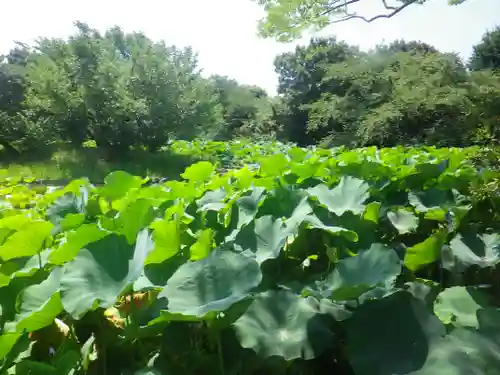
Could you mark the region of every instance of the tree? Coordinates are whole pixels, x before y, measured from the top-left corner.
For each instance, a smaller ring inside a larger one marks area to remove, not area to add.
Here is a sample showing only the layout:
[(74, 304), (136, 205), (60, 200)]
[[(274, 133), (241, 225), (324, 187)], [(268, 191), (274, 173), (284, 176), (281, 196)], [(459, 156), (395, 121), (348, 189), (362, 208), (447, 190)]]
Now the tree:
[(419, 41), (414, 41), (396, 40), (387, 45), (380, 45), (376, 47), (376, 52), (380, 54), (384, 53), (391, 54), (402, 52), (413, 54), (437, 53), (439, 52), (435, 47), (423, 42)]
[[(264, 7), (266, 14), (265, 18), (260, 21), (259, 29), (262, 37), (274, 37), (281, 41), (289, 41), (299, 38), (304, 31), (311, 28), (317, 30), (325, 28), (329, 24), (337, 23), (355, 19), (359, 19), (366, 22), (372, 22), (379, 19), (390, 18), (398, 14), (410, 6), (424, 3), (427, 0), (379, 0), (383, 12), (373, 15), (360, 14), (358, 11), (370, 1), (368, 0), (254, 0)], [(450, 5), (462, 4), (466, 0), (449, 0)]]
[(217, 138), (225, 140), (241, 136), (252, 137), (268, 135), (272, 133), (276, 130), (271, 120), (272, 112), (270, 100), (266, 91), (259, 87), (255, 86), (239, 84), (237, 81), (224, 76), (214, 75), (209, 80), (214, 89), (218, 101), (222, 107), (224, 122), (219, 128)]
[(319, 97), (302, 106), (308, 112), (307, 125), (307, 133), (311, 135), (310, 143), (340, 144), (391, 146), (399, 144), (423, 144), (464, 145), (476, 128), (478, 119), (475, 115), (475, 105), (471, 97), (469, 77), (464, 65), (456, 56), (437, 52), (428, 46), (417, 48), (419, 44), (414, 42), (404, 43), (412, 48), (402, 48), (403, 52), (386, 52), (394, 48), (394, 45), (384, 46), (365, 54), (354, 54), (343, 62), (329, 65), (324, 76)]
[(318, 100), (324, 91), (341, 89), (332, 82), (327, 83), (329, 87), (325, 86), (324, 77), (330, 65), (342, 62), (360, 53), (358, 49), (334, 38), (312, 38), (308, 46), (297, 46), (295, 51), (279, 55), (275, 60), (275, 70), (279, 76), (278, 91), (282, 96), (287, 108), (285, 117), (285, 111), (281, 112), (281, 121), (283, 121), (284, 131), (288, 139), (301, 145), (314, 143), (315, 139), (322, 138), (322, 134), (315, 134), (307, 129), (308, 115), (308, 110), (307, 106)]
[(457, 64), (455, 58), (449, 55), (436, 53), (420, 54), (401, 53), (392, 57), (398, 61), (394, 64), (389, 62), (382, 72), (382, 76), (386, 76), (390, 85), (386, 97), (378, 102), (373, 106), (362, 116), (357, 132), (361, 145), (373, 144), (384, 146), (393, 146), (399, 144), (422, 144), (463, 146), (468, 142), (468, 138), (476, 125), (475, 119), (471, 114), (472, 104), (469, 97), (466, 85), (468, 80), (467, 73), (461, 64)]
[(475, 71), (471, 73), (468, 90), (470, 100), (473, 104), (473, 112), (477, 119), (477, 127), (475, 132), (472, 136), (471, 141), (480, 144), (489, 144), (494, 143), (498, 144), (500, 141), (500, 72), (490, 71), (486, 70), (484, 71)]
[(220, 107), (211, 86), (201, 76), (197, 66), (197, 57), (190, 48), (181, 49), (166, 46), (163, 42), (153, 42), (140, 32), (127, 34), (117, 27), (111, 28), (102, 35), (85, 24), (76, 22), (78, 31), (67, 40), (45, 38), (38, 41), (35, 54), (27, 66), (26, 81), (26, 106), (36, 118), (49, 119), (59, 137), (78, 147), (85, 140), (94, 140), (99, 147), (109, 150), (114, 154), (121, 155), (132, 147), (141, 146), (155, 152), (172, 137), (191, 138), (199, 134), (211, 134), (222, 120)]
[(21, 43), (16, 43), (16, 47), (9, 52), (6, 56), (0, 56), (0, 111), (4, 111), (11, 114), (19, 111), (24, 97), (24, 81), (25, 67), (30, 52), (27, 46)]
[(40, 137), (39, 131), (35, 131), (34, 124), (29, 122), (26, 117), (21, 115), (25, 92), (25, 83), (26, 65), (30, 55), (30, 50), (25, 44), (17, 42), (15, 47), (5, 56), (0, 56), (0, 146), (11, 156), (15, 156), (19, 154), (20, 148), (27, 147), (26, 142), (31, 146), (44, 137)]
[(472, 55), (469, 61), (469, 66), (471, 70), (485, 70), (487, 69), (500, 70), (500, 27), (499, 27), (487, 32), (483, 36), (481, 42), (474, 46), (473, 49)]

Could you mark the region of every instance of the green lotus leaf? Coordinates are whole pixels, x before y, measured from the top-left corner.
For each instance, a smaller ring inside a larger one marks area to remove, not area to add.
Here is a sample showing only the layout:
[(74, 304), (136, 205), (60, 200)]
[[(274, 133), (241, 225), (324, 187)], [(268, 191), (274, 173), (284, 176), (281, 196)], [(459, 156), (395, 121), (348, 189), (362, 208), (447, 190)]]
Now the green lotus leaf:
[(101, 191), (102, 196), (111, 200), (115, 200), (119, 199), (123, 197), (131, 190), (141, 187), (142, 181), (140, 177), (134, 176), (124, 171), (115, 171), (106, 176), (105, 181), (104, 179), (105, 184)]
[(29, 277), (33, 275), (36, 271), (46, 266), (49, 256), (51, 253), (51, 249), (46, 249), (36, 255), (29, 257), (16, 258), (4, 263), (0, 265), (0, 287), (7, 286), (12, 279), (20, 277)]
[(348, 357), (355, 375), (394, 375), (413, 374), (422, 368), (427, 359), (431, 345), (445, 335), (445, 327), (437, 318), (429, 313), (424, 301), (414, 298), (410, 293), (402, 291), (381, 299), (365, 303), (356, 310), (351, 318), (347, 320), (347, 341)]
[(281, 219), (275, 219), (269, 215), (268, 215), (257, 218), (251, 225), (247, 225), (238, 235), (235, 242), (243, 251), (248, 250), (254, 254), (256, 260), (260, 264), (269, 259), (274, 259), (278, 257), (286, 241), (288, 234), (288, 232), (285, 225)]
[(62, 231), (66, 231), (78, 228), (80, 226), (85, 222), (85, 214), (81, 213), (68, 213), (60, 222), (60, 227)]
[(304, 221), (309, 215), (313, 214), (313, 209), (311, 205), (307, 196), (305, 196), (300, 200), (293, 210), (289, 217), (286, 219), (285, 224), (289, 233), (292, 234), (297, 233), (298, 229), (302, 225)]
[(65, 241), (49, 255), (49, 261), (53, 264), (61, 265), (74, 259), (80, 250), (89, 244), (100, 240), (110, 234), (110, 233), (99, 228), (98, 224), (84, 224), (73, 231), (68, 233)]
[(10, 333), (2, 333), (0, 336), (0, 360), (1, 360), (7, 356), (20, 338), (21, 334), (20, 332), (12, 332)]
[(302, 198), (302, 199), (295, 208), (290, 216), (285, 222), (286, 229), (289, 235), (293, 235), (297, 234), (299, 229), (302, 224), (306, 224), (310, 228), (314, 228), (323, 230), (335, 235), (339, 235), (343, 236), (349, 240), (356, 242), (358, 240), (358, 236), (355, 232), (339, 226), (335, 226), (325, 225), (314, 212), (307, 196)]
[(13, 231), (11, 229), (5, 228), (1, 228), (0, 226), (0, 245), (2, 245), (5, 240)]
[(474, 265), (484, 268), (497, 266), (500, 262), (500, 235), (496, 233), (479, 235), (475, 234), (458, 234), (451, 240), (450, 245), (451, 250), (456, 260), (458, 266), (461, 270)]
[(237, 209), (237, 222), (236, 227), (231, 234), (227, 237), (226, 241), (232, 241), (237, 235), (242, 228), (250, 223), (254, 219), (257, 214), (260, 204), (264, 201), (266, 197), (265, 193), (265, 189), (260, 187), (256, 187), (251, 189), (251, 194), (247, 195), (241, 197), (236, 200), (235, 205)]
[(363, 217), (365, 220), (370, 221), (376, 224), (380, 223), (379, 222), (381, 207), (382, 206), (381, 202), (372, 202), (368, 204), (367, 203), (366, 208)]
[(358, 234), (351, 230), (342, 227), (336, 226), (330, 226), (326, 225), (315, 215), (308, 215), (304, 218), (304, 222), (307, 223), (310, 228), (314, 228), (323, 230), (332, 234), (342, 236), (351, 241), (356, 242), (358, 241)]
[(68, 350), (63, 353), (52, 360), (51, 363), (57, 370), (57, 375), (73, 375), (80, 364), (81, 356), (79, 352), (75, 350)]
[(456, 199), (450, 191), (435, 189), (432, 188), (427, 190), (419, 192), (409, 192), (408, 197), (409, 203), (414, 207), (417, 212), (425, 213), (425, 218), (429, 220), (443, 221), (447, 221), (447, 216), (450, 211), (453, 212), (457, 220), (459, 220), (470, 210), (471, 206), (467, 205), (457, 205), (460, 199)]
[(141, 276), (134, 282), (133, 291), (139, 291), (163, 288), (167, 283), (167, 282), (177, 269), (189, 260), (185, 254), (178, 254), (160, 263), (153, 263), (147, 264), (147, 261)]
[(154, 249), (149, 254), (145, 263), (150, 264), (161, 263), (176, 255), (181, 250), (180, 226), (177, 220), (170, 220), (164, 219), (156, 221), (151, 224), (153, 231), (152, 235), (154, 243)]
[(446, 233), (443, 231), (439, 231), (429, 237), (425, 240), (407, 249), (404, 259), (404, 265), (409, 269), (413, 271), (417, 271), (425, 266), (435, 262), (440, 259), (442, 248), (446, 239)]
[(13, 322), (8, 322), (5, 327), (6, 331), (17, 331), (21, 332), (24, 330), (31, 332), (38, 330), (52, 324), (55, 318), (62, 312), (63, 308), (61, 301), (59, 290), (61, 277), (63, 272), (63, 268), (55, 268), (48, 277), (48, 278), (39, 284), (29, 286), (21, 292), (18, 298), (18, 311)]
[(396, 252), (381, 244), (373, 244), (368, 250), (363, 251), (352, 257), (341, 259), (337, 264), (335, 269), (328, 278), (326, 283), (328, 287), (332, 292), (333, 299), (342, 300), (348, 300), (357, 298), (364, 293), (377, 286), (381, 286), (394, 280), (401, 272), (401, 262)]
[(307, 153), (304, 149), (297, 147), (293, 147), (288, 150), (288, 154), (291, 158), (294, 161), (298, 162), (302, 161), (306, 157)]
[(145, 260), (151, 248), (146, 229), (139, 234), (136, 247), (129, 245), (125, 237), (113, 234), (90, 244), (79, 252), (73, 261), (64, 265), (64, 273), (61, 279), (61, 299), (65, 310), (75, 318), (79, 319), (88, 311), (97, 306), (104, 308), (111, 307), (125, 288), (135, 282), (142, 274)]
[(308, 189), (308, 193), (315, 198), (330, 211), (334, 213), (338, 216), (342, 215), (346, 212), (352, 212), (356, 214), (360, 214), (364, 212), (365, 208), (364, 202), (369, 198), (369, 186), (365, 181), (349, 176), (343, 176), (338, 185), (331, 190), (325, 185), (321, 184), (313, 188)]
[(170, 199), (182, 198), (187, 201), (191, 201), (200, 196), (200, 187), (203, 191), (205, 186), (198, 186), (195, 182), (187, 181), (182, 181), (171, 180), (164, 185), (168, 188)]
[(268, 291), (258, 295), (246, 311), (234, 324), (241, 347), (253, 349), (260, 357), (281, 356), (287, 361), (299, 358), (308, 360), (318, 356), (330, 345), (333, 335), (325, 318), (319, 310), (319, 304), (317, 300), (311, 297), (301, 298), (292, 292), (283, 290), (279, 291)]
[(415, 297), (413, 298), (424, 300), (429, 305), (433, 304), (439, 292), (440, 288), (440, 283), (430, 280), (417, 278), (413, 281), (405, 283), (405, 289)]
[(117, 231), (125, 236), (130, 245), (134, 243), (139, 232), (141, 230), (149, 225), (152, 221), (154, 217), (154, 211), (151, 201), (146, 199), (139, 199), (134, 201), (122, 211), (119, 214), (118, 218), (115, 220)]
[(334, 320), (339, 321), (344, 321), (352, 316), (352, 312), (342, 305), (334, 302), (332, 300), (325, 298), (320, 299), (319, 309), (321, 313), (331, 316)]
[(199, 261), (186, 263), (181, 266), (168, 281), (167, 284), (157, 298), (168, 298), (168, 312), (201, 317), (211, 312), (224, 311), (237, 302), (247, 297), (252, 289), (258, 286), (262, 279), (262, 274), (258, 263), (253, 258), (237, 253), (216, 249), (205, 258)]
[(219, 211), (223, 209), (226, 205), (225, 201), (227, 193), (224, 188), (220, 188), (214, 191), (207, 191), (202, 198), (201, 198), (196, 202), (199, 208), (197, 209), (200, 211), (208, 211), (210, 210), (215, 211)]
[(434, 305), (434, 314), (445, 324), (452, 324), (456, 326), (479, 328), (478, 315), (478, 310), (488, 308), (489, 305), (487, 296), (479, 288), (456, 286), (445, 289), (439, 294)]
[(60, 375), (59, 369), (52, 365), (45, 363), (26, 359), (21, 361), (14, 366), (10, 368), (6, 375), (29, 374), (35, 373), (41, 375)]
[(197, 235), (197, 239), (195, 243), (190, 247), (190, 260), (196, 261), (204, 258), (209, 255), (212, 249), (213, 239), (214, 234), (212, 228), (207, 229), (203, 230)]
[[(55, 202), (47, 208), (46, 215), (50, 222), (52, 222), (57, 229), (64, 229), (63, 223), (64, 219), (69, 215), (81, 215), (85, 213), (85, 208), (87, 203), (88, 197), (88, 193), (85, 189), (81, 194), (67, 193), (57, 198)], [(70, 219), (69, 217), (64, 223), (67, 226)]]
[(434, 189), (429, 189), (424, 191), (418, 192), (414, 192), (412, 191), (408, 193), (408, 198), (409, 202), (417, 211), (421, 212), (426, 213), (430, 211), (436, 211), (456, 204), (454, 203), (450, 192), (444, 190)]
[(23, 214), (14, 214), (16, 215), (8, 216), (4, 217), (0, 219), (0, 228), (5, 229), (14, 230), (18, 230), (20, 229), (26, 224), (30, 221), (30, 219), (27, 215)]
[(23, 257), (32, 256), (36, 254), (43, 249), (45, 241), (50, 235), (53, 225), (52, 223), (45, 221), (34, 221), (25, 225), (19, 230), (10, 236), (0, 248), (0, 257), (3, 261), (7, 261), (11, 259)]
[(282, 175), (287, 168), (289, 162), (286, 156), (280, 153), (271, 156), (267, 156), (259, 159), (258, 161), (260, 165), (260, 173), (264, 176), (271, 176), (273, 177)]
[(205, 182), (211, 177), (215, 170), (214, 166), (209, 162), (205, 161), (201, 161), (186, 168), (185, 172), (181, 174), (181, 178), (195, 182)]
[(497, 330), (483, 330), (479, 331), (469, 328), (457, 328), (445, 337), (434, 342), (429, 349), (429, 354), (425, 363), (421, 369), (412, 373), (416, 375), (466, 375), (475, 374), (500, 375), (500, 333), (497, 325)]
[(404, 234), (414, 232), (418, 228), (419, 222), (418, 217), (406, 210), (402, 209), (397, 209), (399, 210), (387, 212), (387, 216), (392, 225), (397, 229), (400, 234)]

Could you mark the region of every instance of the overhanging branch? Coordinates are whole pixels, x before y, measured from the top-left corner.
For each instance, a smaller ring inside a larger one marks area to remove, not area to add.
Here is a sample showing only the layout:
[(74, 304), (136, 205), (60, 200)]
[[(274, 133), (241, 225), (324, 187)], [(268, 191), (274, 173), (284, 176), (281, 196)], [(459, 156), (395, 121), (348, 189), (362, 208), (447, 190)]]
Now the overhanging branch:
[(338, 23), (353, 19), (359, 19), (364, 21), (370, 23), (378, 19), (385, 18), (390, 18), (399, 13), (409, 6), (418, 2), (420, 0), (409, 0), (401, 5), (396, 7), (397, 6), (391, 6), (387, 4), (387, 0), (381, 0), (382, 4), (383, 4), (385, 9), (392, 11), (385, 14), (380, 14), (369, 18), (352, 13), (348, 13), (347, 7), (353, 4), (358, 3), (362, 0), (343, 0), (339, 1), (336, 1), (330, 6), (320, 16), (329, 15), (336, 12), (340, 12), (344, 14), (344, 17), (332, 21), (332, 23)]

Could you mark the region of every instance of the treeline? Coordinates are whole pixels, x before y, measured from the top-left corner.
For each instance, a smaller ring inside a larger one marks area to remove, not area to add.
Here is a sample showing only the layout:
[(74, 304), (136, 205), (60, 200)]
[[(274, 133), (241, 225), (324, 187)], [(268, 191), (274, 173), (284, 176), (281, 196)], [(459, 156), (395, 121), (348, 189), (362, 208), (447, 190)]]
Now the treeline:
[(482, 41), (474, 47), (471, 59), (466, 63), (454, 54), (440, 52), (432, 46), (418, 42), (397, 41), (366, 52), (335, 39), (313, 39), (307, 47), (297, 47), (294, 52), (283, 54), (276, 59), (275, 64), (279, 77), (279, 92), (283, 101), (280, 122), (283, 126), (283, 137), (303, 145), (320, 143), (327, 145), (335, 144), (391, 146), (399, 144), (426, 144), (442, 146), (465, 146), (470, 144), (489, 143), (500, 139), (500, 73), (500, 28), (485, 34)]
[(77, 32), (66, 40), (42, 38), (32, 47), (20, 43), (4, 57), (0, 66), (0, 144), (7, 153), (15, 154), (32, 151), (63, 142), (78, 147), (91, 140), (102, 150), (119, 155), (134, 147), (141, 147), (153, 152), (165, 145), (172, 138), (191, 139), (196, 137), (226, 139), (255, 132), (251, 127), (260, 128), (270, 116), (271, 108), (267, 93), (258, 87), (242, 85), (226, 77), (203, 77), (198, 66), (196, 54), (189, 48), (182, 49), (159, 42), (154, 42), (141, 33), (125, 33), (117, 26), (102, 34), (83, 23), (76, 23)]
[(369, 145), (424, 144), (461, 146), (494, 142), (500, 138), (500, 76), (496, 71), (500, 69), (500, 29), (486, 33), (468, 62), (464, 62), (454, 54), (442, 53), (426, 43), (399, 41), (365, 52), (334, 38), (312, 39), (308, 46), (298, 46), (295, 51), (277, 56), (274, 67), (279, 77), (278, 97), (270, 97), (259, 87), (242, 85), (231, 79), (220, 76), (202, 77), (196, 54), (189, 48), (182, 49), (151, 40), (141, 33), (126, 33), (116, 26), (102, 34), (83, 23), (76, 23), (77, 32), (66, 40), (42, 38), (33, 47), (19, 43), (0, 61), (0, 145), (5, 153), (16, 155), (64, 143), (79, 147), (89, 141), (111, 155), (120, 155), (136, 147), (155, 152), (174, 138), (187, 139), (199, 138), (225, 140), (238, 137), (271, 138), (305, 144), (365, 146)]

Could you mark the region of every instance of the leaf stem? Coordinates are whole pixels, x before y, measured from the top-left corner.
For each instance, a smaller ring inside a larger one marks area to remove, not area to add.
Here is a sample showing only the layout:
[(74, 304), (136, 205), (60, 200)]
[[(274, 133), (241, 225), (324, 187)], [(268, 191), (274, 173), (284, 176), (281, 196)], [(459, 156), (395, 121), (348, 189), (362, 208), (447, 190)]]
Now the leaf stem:
[(222, 346), (220, 336), (220, 331), (218, 331), (217, 334), (217, 345), (218, 357), (219, 361), (220, 373), (221, 375), (225, 375), (224, 364), (223, 354), (222, 350)]

